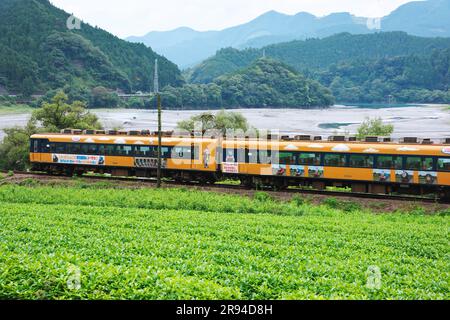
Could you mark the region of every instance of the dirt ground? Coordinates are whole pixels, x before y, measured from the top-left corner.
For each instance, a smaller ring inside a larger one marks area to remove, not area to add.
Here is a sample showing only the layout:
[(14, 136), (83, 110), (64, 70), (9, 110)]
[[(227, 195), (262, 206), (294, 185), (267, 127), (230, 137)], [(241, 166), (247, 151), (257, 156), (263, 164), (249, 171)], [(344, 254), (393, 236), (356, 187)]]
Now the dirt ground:
[[(328, 199), (334, 198), (341, 202), (345, 202), (352, 203), (362, 208), (369, 209), (376, 213), (386, 213), (398, 211), (407, 212), (423, 210), (428, 214), (450, 210), (450, 204), (446, 204), (414, 201), (406, 201), (386, 199), (357, 198), (344, 195), (340, 196), (316, 195), (292, 192), (274, 191), (266, 191), (272, 198), (281, 201), (289, 201), (296, 197), (301, 197), (310, 203), (319, 205)], [(155, 188), (156, 184), (152, 181), (120, 180), (110, 180), (99, 178), (93, 178), (75, 177), (77, 178), (28, 174), (19, 174), (9, 175), (2, 173), (4, 179), (0, 179), (0, 186), (6, 184), (12, 184), (33, 186), (36, 185), (59, 186), (78, 186), (81, 184), (94, 187), (135, 189), (146, 188)], [(214, 192), (224, 194), (233, 194), (253, 198), (255, 194), (260, 191), (240, 189), (233, 189), (217, 186), (181, 185), (165, 183), (162, 188), (185, 188), (194, 190)]]

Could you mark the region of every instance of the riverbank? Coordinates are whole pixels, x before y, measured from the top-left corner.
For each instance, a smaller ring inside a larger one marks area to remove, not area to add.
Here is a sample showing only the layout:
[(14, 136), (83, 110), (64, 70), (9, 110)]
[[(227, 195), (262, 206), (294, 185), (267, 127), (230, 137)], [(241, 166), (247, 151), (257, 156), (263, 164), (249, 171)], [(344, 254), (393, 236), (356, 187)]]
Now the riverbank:
[[(337, 105), (327, 109), (244, 109), (230, 110), (243, 114), (254, 127), (261, 129), (272, 129), (279, 130), (284, 133), (300, 133), (314, 135), (352, 134), (356, 132), (359, 125), (367, 118), (381, 117), (384, 122), (392, 124), (395, 128), (394, 137), (415, 136), (422, 138), (440, 138), (449, 136), (450, 130), (450, 118), (449, 105), (411, 105), (376, 107), (366, 105), (362, 106), (351, 106)], [(120, 109), (97, 109), (92, 111), (100, 118), (103, 125), (108, 129), (119, 128), (130, 130), (140, 130), (144, 129), (157, 130), (157, 116), (155, 110)], [(0, 113), (0, 140), (2, 139), (3, 133), (2, 129), (15, 126), (24, 126), (30, 117), (31, 109), (15, 113)], [(179, 121), (188, 119), (192, 116), (206, 111), (202, 110), (183, 111), (164, 110), (163, 115), (163, 130), (173, 130)]]
[(8, 114), (12, 114), (31, 113), (33, 109), (30, 106), (22, 104), (14, 105), (4, 105), (0, 104), (0, 115)]

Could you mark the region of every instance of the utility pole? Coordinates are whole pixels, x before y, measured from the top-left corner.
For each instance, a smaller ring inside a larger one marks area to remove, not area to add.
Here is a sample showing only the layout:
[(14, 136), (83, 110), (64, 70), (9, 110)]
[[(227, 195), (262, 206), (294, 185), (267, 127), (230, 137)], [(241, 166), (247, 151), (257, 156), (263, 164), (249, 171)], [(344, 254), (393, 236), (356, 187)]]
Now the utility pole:
[(154, 83), (154, 91), (156, 96), (158, 115), (158, 152), (157, 177), (157, 188), (161, 188), (161, 180), (162, 176), (161, 172), (162, 168), (162, 120), (161, 101), (161, 97), (159, 91), (159, 86), (158, 65), (158, 61), (159, 60), (155, 59)]

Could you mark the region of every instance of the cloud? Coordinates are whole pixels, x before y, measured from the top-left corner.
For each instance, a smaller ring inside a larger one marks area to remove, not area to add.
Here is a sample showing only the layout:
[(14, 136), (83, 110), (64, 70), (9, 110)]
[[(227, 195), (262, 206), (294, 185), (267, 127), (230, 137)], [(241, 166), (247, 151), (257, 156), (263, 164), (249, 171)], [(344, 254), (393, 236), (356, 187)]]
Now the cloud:
[(376, 153), (380, 152), (379, 150), (372, 148), (370, 148), (363, 151), (365, 153)]
[(73, 136), (72, 139), (72, 141), (77, 142), (81, 141), (81, 137), (79, 136)]
[(94, 143), (95, 141), (91, 138), (87, 138), (87, 140), (86, 138), (84, 142), (89, 143)]
[(310, 144), (312, 145), (308, 145), (308, 148), (320, 149), (324, 148), (324, 146), (320, 144)]
[(404, 147), (397, 148), (397, 151), (406, 152), (420, 151), (418, 150), (420, 149), (416, 148), (403, 146)]
[(341, 152), (347, 152), (351, 150), (347, 145), (343, 144), (339, 144), (332, 148), (332, 151)]
[(117, 144), (126, 144), (126, 140), (122, 138), (119, 138), (115, 140), (114, 143)]
[(287, 146), (283, 149), (288, 150), (296, 150), (300, 149), (296, 146), (291, 144)]
[(145, 143), (141, 141), (137, 141), (133, 144), (138, 145), (145, 145)]

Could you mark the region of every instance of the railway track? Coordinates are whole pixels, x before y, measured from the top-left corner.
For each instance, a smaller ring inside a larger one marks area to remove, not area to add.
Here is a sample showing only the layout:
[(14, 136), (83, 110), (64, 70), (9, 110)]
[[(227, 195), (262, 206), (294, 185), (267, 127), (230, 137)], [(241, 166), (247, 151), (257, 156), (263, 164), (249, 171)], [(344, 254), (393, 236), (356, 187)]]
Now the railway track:
[[(366, 199), (391, 200), (410, 202), (436, 203), (443, 204), (449, 204), (450, 202), (435, 198), (404, 195), (395, 195), (373, 194), (359, 193), (343, 191), (315, 190), (311, 189), (290, 188), (276, 192), (280, 192), (294, 194), (319, 195), (333, 197), (340, 197)], [(225, 189), (238, 191), (239, 190), (250, 190), (249, 188), (239, 185), (232, 185), (224, 183), (206, 184), (184, 182), (180, 182), (169, 180), (164, 180), (163, 184), (167, 186), (175, 186), (184, 187), (188, 186), (214, 190)], [(92, 180), (105, 181), (116, 181), (139, 182), (152, 184), (156, 184), (156, 179), (152, 178), (130, 177), (117, 177), (93, 175), (84, 175), (79, 178)], [(50, 175), (46, 173), (40, 172), (14, 171), (14, 175), (23, 175), (40, 177), (44, 176), (48, 178), (55, 178), (68, 177), (63, 175)], [(260, 191), (275, 192), (275, 190), (268, 188), (257, 189)], [(0, 171), (3, 173), (8, 173), (4, 171)]]

